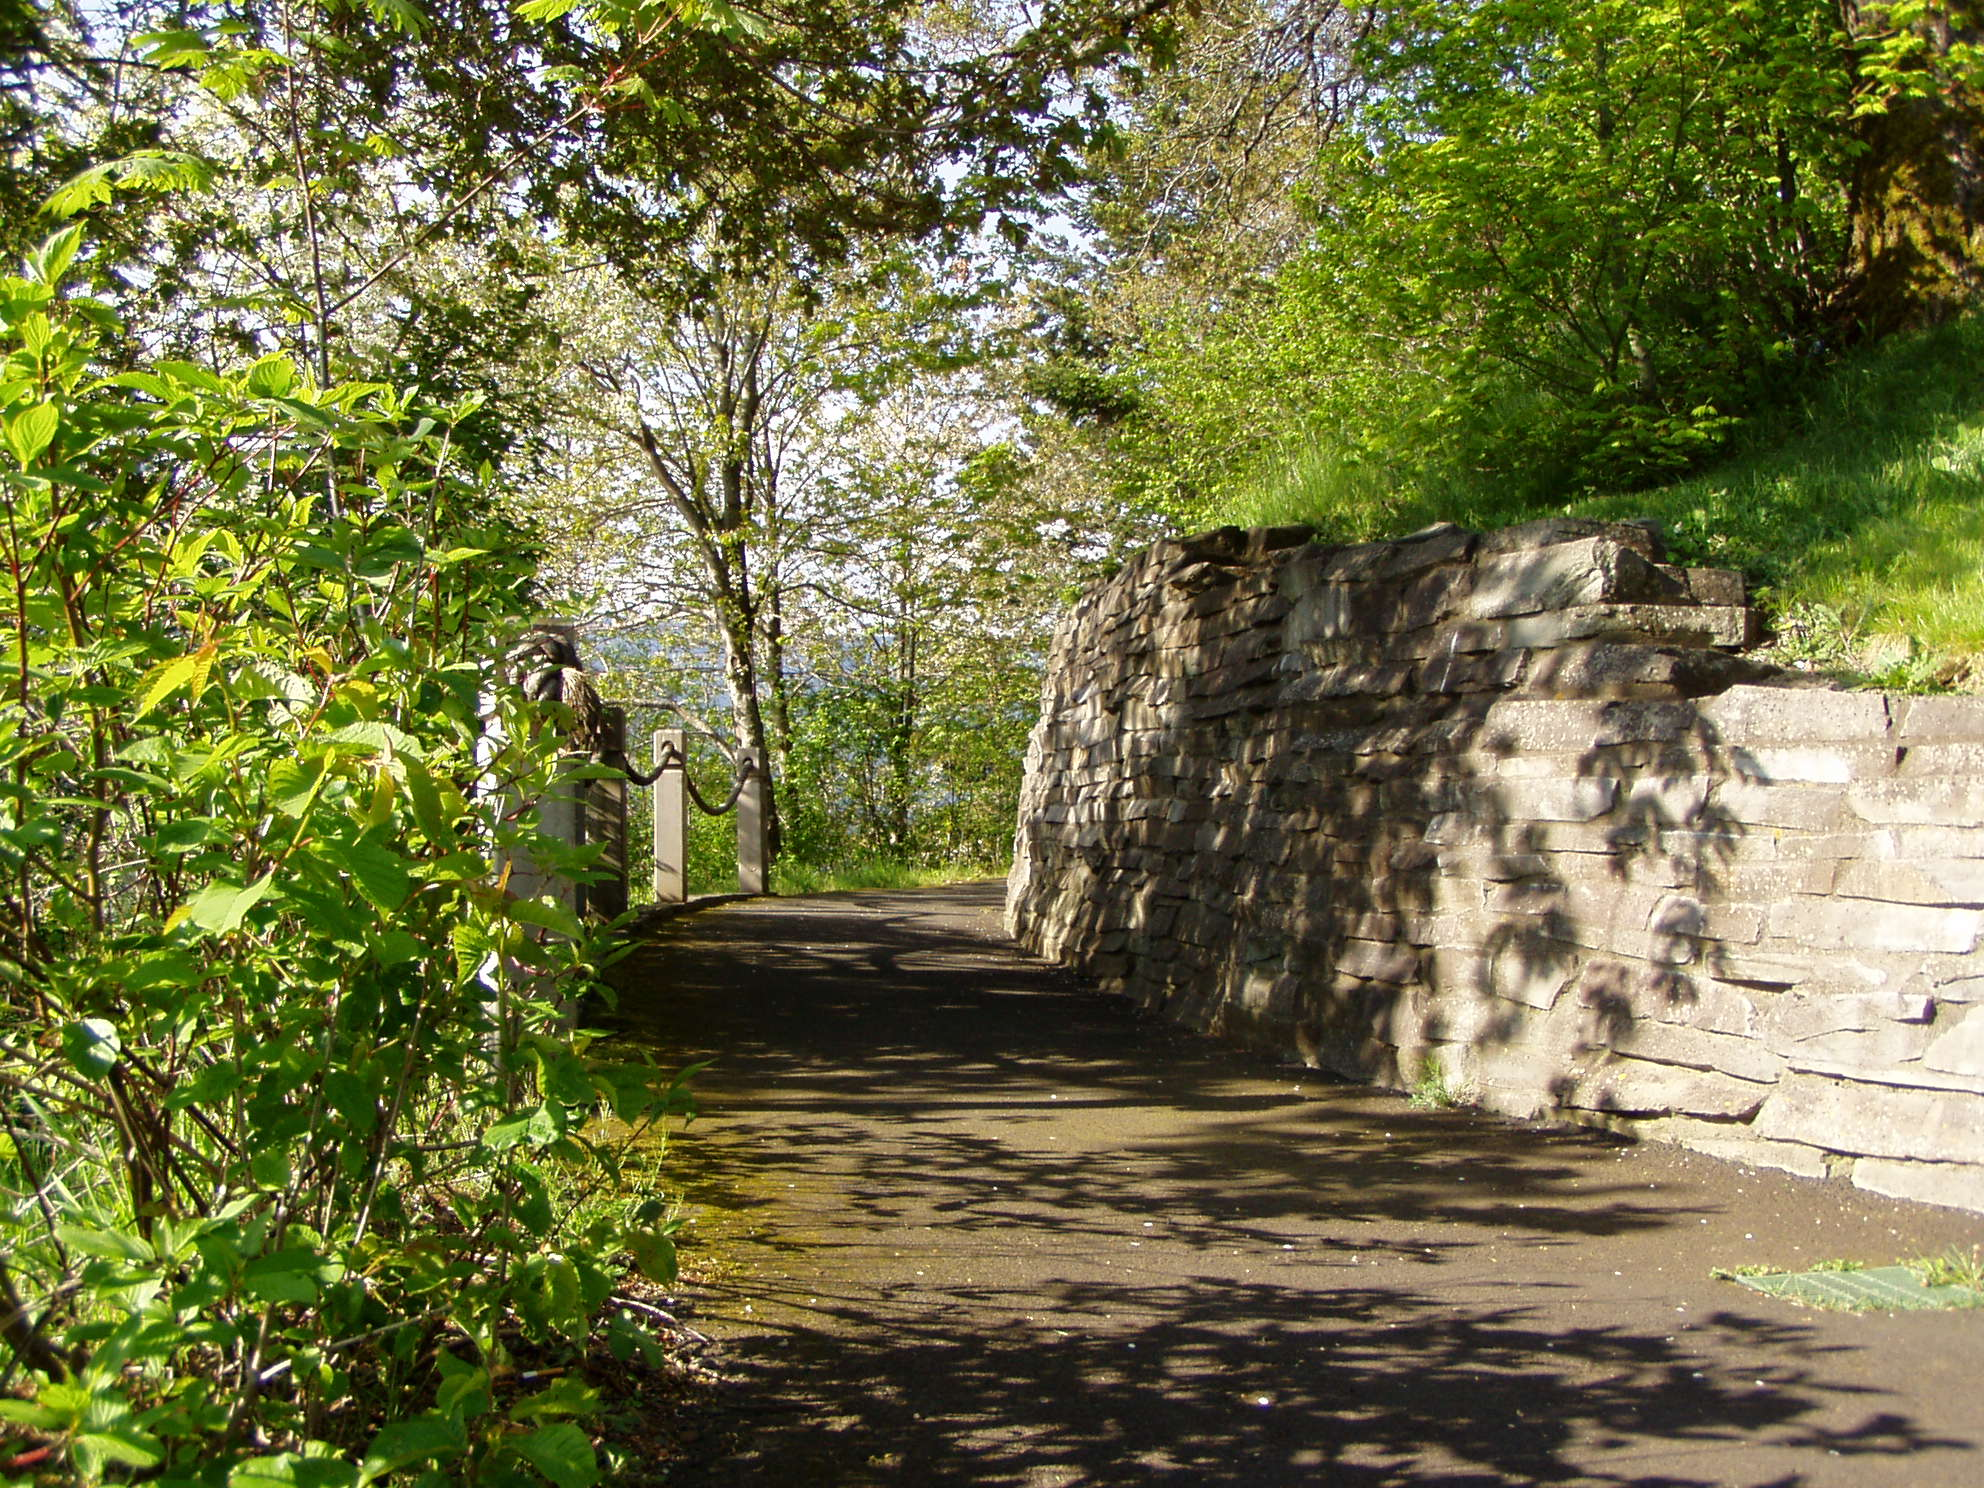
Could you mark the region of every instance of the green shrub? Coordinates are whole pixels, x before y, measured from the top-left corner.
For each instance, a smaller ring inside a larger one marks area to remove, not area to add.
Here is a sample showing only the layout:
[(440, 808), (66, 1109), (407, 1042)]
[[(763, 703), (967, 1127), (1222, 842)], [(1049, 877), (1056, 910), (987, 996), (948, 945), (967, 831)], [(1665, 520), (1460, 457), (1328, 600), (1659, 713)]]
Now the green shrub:
[(517, 860), (584, 873), (586, 860), (538, 835), (535, 807), (558, 774), (559, 719), (530, 711), (491, 663), (523, 625), (530, 558), (451, 459), (446, 421), (417, 416), (379, 386), (313, 387), (273, 356), (231, 376), (172, 361), (119, 375), (99, 359), (116, 328), (105, 308), (59, 290), (77, 234), (54, 239), (25, 278), (0, 280), (0, 509), (0, 1293), (16, 1397), (0, 1403), (0, 1418), (51, 1441), (70, 1480), (339, 1487), (406, 1478), (585, 1485), (598, 1477), (575, 1380), (533, 1393), (508, 1365), (516, 1352), (584, 1341), (610, 1307), (621, 1249), (665, 1275), (673, 1255), (654, 1201), (600, 1202), (620, 1157), (599, 1131), (602, 1110), (639, 1129), (676, 1097), (648, 1068), (599, 1062), (566, 1029), (566, 1010), (588, 985), (595, 945), (560, 902), (507, 891)]

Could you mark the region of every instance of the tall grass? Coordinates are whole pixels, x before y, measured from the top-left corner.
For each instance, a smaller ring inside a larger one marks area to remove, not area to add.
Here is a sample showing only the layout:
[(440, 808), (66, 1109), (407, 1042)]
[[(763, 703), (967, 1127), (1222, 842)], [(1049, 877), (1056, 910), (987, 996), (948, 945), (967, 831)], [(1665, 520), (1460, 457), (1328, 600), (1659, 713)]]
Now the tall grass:
[(1891, 683), (1936, 680), (1984, 685), (1984, 313), (1933, 330), (1884, 342), (1811, 377), (1790, 401), (1750, 421), (1725, 457), (1687, 479), (1638, 491), (1550, 490), (1511, 472), (1460, 477), (1433, 471), (1381, 471), (1310, 442), (1265, 465), (1249, 493), (1226, 504), (1216, 519), (1245, 525), (1306, 523), (1343, 540), (1402, 533), (1438, 519), (1485, 527), (1556, 512), (1604, 518), (1650, 517), (1662, 522), (1678, 560), (1744, 570), (1768, 611), (1809, 642), (1814, 658)]
[(927, 887), (978, 879), (1004, 877), (1008, 867), (1003, 864), (949, 864), (938, 866), (923, 866), (876, 858), (847, 863), (824, 865), (785, 861), (775, 864), (773, 875), (774, 892), (786, 895), (813, 894), (868, 889), (905, 889)]

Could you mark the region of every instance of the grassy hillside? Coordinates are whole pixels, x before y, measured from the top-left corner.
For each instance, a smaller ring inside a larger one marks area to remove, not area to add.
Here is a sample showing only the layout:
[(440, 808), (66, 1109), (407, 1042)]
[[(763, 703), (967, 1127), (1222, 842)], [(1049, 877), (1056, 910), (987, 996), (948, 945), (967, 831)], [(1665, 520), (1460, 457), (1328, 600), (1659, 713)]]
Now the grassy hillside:
[(1258, 493), (1229, 504), (1219, 519), (1245, 524), (1302, 522), (1357, 535), (1396, 534), (1441, 518), (1483, 528), (1553, 511), (1608, 518), (1650, 517), (1661, 521), (1680, 560), (1743, 569), (1779, 633), (1779, 659), (1889, 686), (1984, 688), (1984, 313), (1929, 332), (1883, 342), (1813, 379), (1796, 405), (1755, 423), (1734, 453), (1694, 477), (1662, 488), (1624, 493), (1585, 493), (1556, 500), (1510, 499), (1481, 483), (1399, 490), (1312, 452), (1264, 479)]

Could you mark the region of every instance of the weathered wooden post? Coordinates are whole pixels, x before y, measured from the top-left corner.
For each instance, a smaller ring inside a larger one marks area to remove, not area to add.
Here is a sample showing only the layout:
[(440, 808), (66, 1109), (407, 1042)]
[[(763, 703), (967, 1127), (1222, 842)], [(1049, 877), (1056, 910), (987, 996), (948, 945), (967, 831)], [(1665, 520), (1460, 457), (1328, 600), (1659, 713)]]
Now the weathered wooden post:
[[(627, 779), (622, 775), (585, 782), (583, 822), (584, 842), (604, 847), (599, 862), (600, 878), (583, 886), (583, 905), (586, 913), (612, 919), (627, 910), (629, 891), (627, 824)], [(595, 757), (610, 760), (625, 760), (626, 726), (625, 710), (608, 704), (602, 708), (598, 735), (591, 746)]]
[(652, 737), (656, 773), (653, 784), (653, 880), (655, 901), (659, 904), (682, 903), (686, 898), (686, 734), (680, 730), (656, 730)]
[(767, 780), (764, 765), (757, 750), (746, 749), (739, 752), (736, 762), (742, 784), (737, 800), (738, 885), (741, 893), (763, 895), (768, 892)]
[[(505, 660), (505, 670), (520, 666), (524, 673), (516, 679), (532, 701), (567, 701), (566, 672), (581, 672), (575, 621), (548, 618), (538, 623), (516, 652)], [(535, 804), (542, 834), (568, 846), (580, 846), (585, 840), (586, 783), (560, 779)], [(582, 912), (583, 900), (578, 883), (567, 876), (545, 870), (525, 853), (514, 854), (508, 888), (521, 899), (550, 895), (575, 914)], [(586, 755), (571, 748), (561, 750), (561, 764), (574, 767), (586, 762)]]

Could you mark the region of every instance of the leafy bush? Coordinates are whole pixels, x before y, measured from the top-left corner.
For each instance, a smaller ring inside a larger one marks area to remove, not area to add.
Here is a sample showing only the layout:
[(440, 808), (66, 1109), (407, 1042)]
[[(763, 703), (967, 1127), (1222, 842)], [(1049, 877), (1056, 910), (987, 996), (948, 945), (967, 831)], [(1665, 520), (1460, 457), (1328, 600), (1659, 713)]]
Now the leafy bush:
[[(654, 1201), (602, 1200), (622, 1150), (601, 1129), (639, 1130), (680, 1098), (646, 1067), (595, 1061), (566, 1013), (589, 984), (594, 942), (559, 900), (509, 892), (525, 866), (584, 873), (585, 858), (538, 835), (535, 803), (560, 784), (559, 719), (526, 706), (491, 661), (523, 626), (531, 559), (452, 456), (447, 422), (417, 415), (378, 385), (312, 388), (280, 357), (228, 376), (176, 361), (108, 376), (102, 359), (118, 328), (104, 307), (59, 290), (79, 238), (70, 231), (0, 286), (0, 464), (0, 988), (0, 1316), (18, 1397), (0, 1402), (0, 1418), (38, 1436), (65, 1481), (344, 1487), (403, 1479), (589, 1485), (598, 1475), (574, 1380), (532, 1393), (518, 1381), (516, 1352), (586, 1340), (612, 1302), (617, 1251), (666, 1276), (673, 1253)], [(606, 1325), (621, 1353), (642, 1343), (622, 1321)]]

